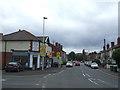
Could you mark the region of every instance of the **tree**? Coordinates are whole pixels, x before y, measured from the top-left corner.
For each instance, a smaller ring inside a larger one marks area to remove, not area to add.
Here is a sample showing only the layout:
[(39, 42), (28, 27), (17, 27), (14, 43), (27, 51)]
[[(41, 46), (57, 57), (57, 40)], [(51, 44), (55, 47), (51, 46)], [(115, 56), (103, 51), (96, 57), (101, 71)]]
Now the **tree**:
[(69, 53), (68, 56), (68, 60), (75, 60), (75, 51), (74, 53), (73, 51)]
[(116, 63), (120, 69), (120, 49), (117, 49), (117, 50), (113, 52), (112, 57), (115, 61), (116, 59)]
[(83, 54), (79, 53), (78, 52), (75, 56), (75, 59), (78, 61), (82, 61), (83, 59)]

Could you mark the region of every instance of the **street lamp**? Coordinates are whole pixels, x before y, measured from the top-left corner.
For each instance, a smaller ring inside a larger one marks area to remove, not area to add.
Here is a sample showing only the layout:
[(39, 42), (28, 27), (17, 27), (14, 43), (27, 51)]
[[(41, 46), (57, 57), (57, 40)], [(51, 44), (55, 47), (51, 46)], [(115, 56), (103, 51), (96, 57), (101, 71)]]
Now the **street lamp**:
[[(45, 26), (44, 28), (45, 24), (45, 19), (47, 19), (47, 17), (43, 17), (43, 46), (45, 46), (44, 37), (44, 32)], [(42, 63), (42, 70), (44, 70), (44, 56), (41, 58), (43, 58)]]

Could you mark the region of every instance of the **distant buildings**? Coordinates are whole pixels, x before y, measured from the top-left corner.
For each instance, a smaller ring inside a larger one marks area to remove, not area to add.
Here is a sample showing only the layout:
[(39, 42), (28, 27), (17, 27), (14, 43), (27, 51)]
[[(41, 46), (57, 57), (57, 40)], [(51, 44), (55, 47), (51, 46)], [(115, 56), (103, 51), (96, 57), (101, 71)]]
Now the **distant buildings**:
[[(115, 64), (116, 63), (115, 60), (113, 60), (112, 56), (113, 52), (119, 48), (120, 48), (120, 37), (117, 38), (117, 42), (116, 46), (114, 42), (111, 42), (111, 45), (108, 44), (102, 48), (104, 49), (98, 53), (94, 52), (88, 54), (90, 55), (86, 55), (86, 59), (87, 58), (86, 60), (90, 60), (92, 61), (96, 60), (100, 60), (101, 63), (106, 64), (113, 64), (111, 63)], [(105, 49), (105, 47), (106, 47), (106, 48)]]
[[(3, 67), (3, 70), (5, 66), (8, 62), (13, 61), (17, 61), (21, 63), (23, 65), (28, 65), (26, 66), (30, 69), (35, 69), (33, 70), (40, 69), (41, 69), (42, 65), (43, 64), (44, 64), (45, 69), (46, 68), (48, 68), (52, 66), (53, 62), (57, 61), (56, 59), (55, 61), (56, 53), (59, 52), (60, 52), (60, 56), (61, 60), (66, 59), (66, 53), (62, 50), (62, 46), (60, 44), (56, 45), (52, 45), (50, 42), (49, 37), (47, 36), (44, 37), (45, 38), (43, 42), (43, 37), (44, 36), (36, 36), (25, 30), (19, 30), (19, 31), (11, 33), (6, 35), (0, 34), (0, 44), (2, 47), (0, 49), (0, 62), (2, 62), (2, 65), (0, 65), (1, 70)], [(45, 42), (46, 50), (46, 56), (44, 62), (44, 63), (42, 63), (42, 60), (40, 54), (41, 54), (40, 49), (40, 48), (43, 43), (44, 42)]]

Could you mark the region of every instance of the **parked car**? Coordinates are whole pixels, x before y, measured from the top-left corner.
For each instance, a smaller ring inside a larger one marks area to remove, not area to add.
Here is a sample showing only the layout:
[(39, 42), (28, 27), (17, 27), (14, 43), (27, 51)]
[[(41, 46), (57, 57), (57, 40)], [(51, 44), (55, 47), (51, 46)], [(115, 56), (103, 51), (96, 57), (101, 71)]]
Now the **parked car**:
[(54, 62), (53, 65), (53, 67), (58, 67), (59, 65), (59, 63), (58, 62)]
[(80, 66), (80, 62), (76, 62), (75, 65), (76, 66)]
[(11, 71), (17, 71), (17, 72), (25, 70), (24, 69), (24, 67), (18, 62), (10, 62), (5, 66), (5, 70), (6, 72)]
[(98, 64), (94, 62), (95, 63), (91, 63), (91, 68), (98, 68)]
[(92, 62), (90, 61), (89, 60), (87, 66), (91, 67)]
[(70, 61), (69, 60), (66, 64), (66, 67), (73, 67), (73, 63)]
[(89, 61), (85, 61), (84, 63), (87, 67), (89, 62)]

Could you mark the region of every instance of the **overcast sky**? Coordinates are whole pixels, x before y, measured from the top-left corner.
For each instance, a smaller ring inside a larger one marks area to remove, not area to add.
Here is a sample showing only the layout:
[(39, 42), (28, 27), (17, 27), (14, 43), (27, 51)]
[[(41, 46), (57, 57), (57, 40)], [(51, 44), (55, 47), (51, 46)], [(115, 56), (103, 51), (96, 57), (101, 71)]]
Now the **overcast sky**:
[(104, 37), (106, 40), (106, 44), (114, 41), (115, 42), (117, 41), (118, 33), (118, 0), (0, 0), (0, 12), (1, 32), (5, 34), (11, 33), (17, 31), (19, 30), (17, 29), (23, 29), (28, 31), (37, 36), (42, 35), (43, 31), (42, 30), (43, 17), (49, 18), (45, 20), (45, 35), (47, 35), (50, 37), (50, 41), (53, 42), (54, 41), (62, 44), (65, 51), (68, 53), (72, 51), (76, 52), (82, 52), (83, 49), (90, 52), (93, 51), (98, 51), (102, 50)]

